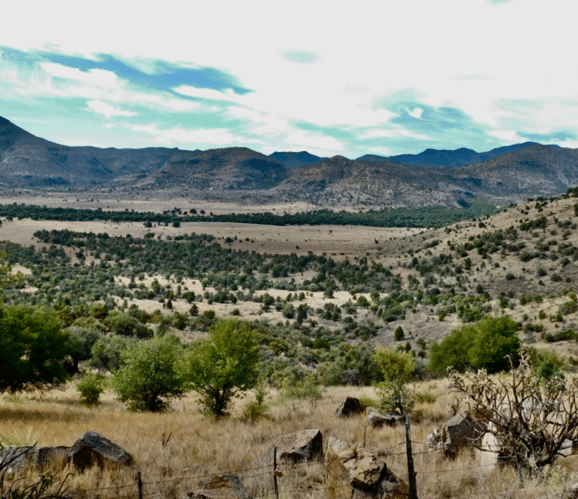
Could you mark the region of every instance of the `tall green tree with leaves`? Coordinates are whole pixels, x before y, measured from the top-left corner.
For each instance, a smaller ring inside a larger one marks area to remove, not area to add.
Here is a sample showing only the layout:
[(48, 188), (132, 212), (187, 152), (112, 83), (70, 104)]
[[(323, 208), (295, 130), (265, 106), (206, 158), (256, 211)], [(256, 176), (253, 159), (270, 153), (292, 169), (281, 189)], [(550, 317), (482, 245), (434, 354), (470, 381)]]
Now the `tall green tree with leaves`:
[(140, 342), (122, 353), (122, 365), (114, 374), (112, 380), (112, 387), (121, 402), (128, 402), (130, 410), (141, 411), (159, 412), (168, 408), (172, 398), (180, 396), (184, 391), (183, 383), (177, 372), (176, 363), (182, 352), (182, 347), (178, 338), (171, 336), (163, 336)]
[(13, 305), (7, 306), (1, 305), (0, 313), (0, 390), (19, 391), (27, 385), (43, 388), (52, 385), (62, 383), (66, 378), (65, 360), (71, 352), (70, 334), (62, 329), (61, 322), (55, 313), (47, 308), (22, 305)]
[(256, 335), (248, 323), (229, 319), (216, 323), (210, 330), (210, 335), (208, 339), (194, 343), (180, 365), (181, 375), (187, 387), (197, 392), (201, 397), (201, 405), (206, 413), (219, 417), (225, 416), (232, 398), (241, 391), (247, 390), (256, 386), (258, 382), (259, 350)]
[(410, 417), (410, 412), (415, 402), (415, 396), (409, 388), (408, 385), (415, 370), (415, 358), (407, 352), (390, 350), (382, 347), (376, 349), (374, 354), (376, 362), (380, 367), (385, 380), (377, 385), (381, 395), (381, 407), (387, 410), (398, 410), (405, 418), (407, 464), (408, 468), (409, 494), (409, 499), (417, 499), (416, 477), (414, 470), (410, 431), (411, 422)]

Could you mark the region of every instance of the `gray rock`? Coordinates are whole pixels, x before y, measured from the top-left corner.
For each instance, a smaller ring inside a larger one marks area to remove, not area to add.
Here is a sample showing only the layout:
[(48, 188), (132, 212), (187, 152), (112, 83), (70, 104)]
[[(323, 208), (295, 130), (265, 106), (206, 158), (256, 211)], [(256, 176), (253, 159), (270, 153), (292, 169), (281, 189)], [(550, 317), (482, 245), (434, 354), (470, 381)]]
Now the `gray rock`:
[(354, 416), (363, 413), (363, 408), (358, 398), (352, 397), (346, 397), (342, 404), (338, 408), (336, 412), (337, 417), (344, 418)]
[(458, 413), (448, 421), (444, 425), (441, 438), (442, 446), (445, 455), (452, 458), (456, 456), (459, 451), (464, 448), (473, 448), (483, 436), (486, 432), (486, 425), (473, 419), (467, 413)]
[(237, 475), (233, 474), (221, 474), (212, 477), (202, 485), (200, 489), (196, 491), (187, 493), (187, 497), (190, 499), (249, 499), (249, 496)]
[(48, 468), (54, 468), (60, 470), (64, 469), (68, 461), (68, 447), (5, 447), (0, 450), (0, 470), (4, 470), (9, 474), (19, 474), (28, 471), (35, 471), (40, 472)]
[(326, 481), (328, 485), (326, 493), (327, 499), (391, 499), (401, 497), (407, 497), (409, 492), (407, 484), (393, 474), (387, 467), (385, 462), (377, 456), (362, 449), (352, 448), (336, 453), (329, 449), (327, 453), (325, 468)]
[(378, 428), (385, 426), (395, 426), (404, 422), (404, 416), (397, 414), (383, 414), (376, 409), (372, 407), (368, 407), (366, 412), (368, 421), (368, 423), (371, 427)]
[(121, 465), (128, 466), (133, 463), (132, 456), (119, 446), (94, 431), (90, 431), (83, 434), (70, 448), (68, 454), (71, 461), (77, 469), (82, 470), (95, 464), (101, 468), (107, 465)]
[(349, 445), (345, 442), (338, 439), (332, 436), (328, 437), (327, 442), (328, 448), (330, 448), (333, 452), (337, 453), (350, 448), (350, 445)]
[(312, 429), (308, 430), (304, 430), (289, 434), (283, 435), (277, 439), (273, 447), (277, 447), (277, 458), (279, 462), (290, 464), (305, 461), (311, 461), (323, 458), (323, 441), (321, 431), (317, 429)]

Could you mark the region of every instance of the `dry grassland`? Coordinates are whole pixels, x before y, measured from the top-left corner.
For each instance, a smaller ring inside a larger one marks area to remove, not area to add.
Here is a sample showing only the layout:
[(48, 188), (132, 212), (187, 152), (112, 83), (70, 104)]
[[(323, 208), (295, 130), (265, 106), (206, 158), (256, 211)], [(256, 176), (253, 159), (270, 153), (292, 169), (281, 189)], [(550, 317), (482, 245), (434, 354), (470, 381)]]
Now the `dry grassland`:
[[(227, 420), (215, 421), (203, 417), (197, 410), (194, 396), (190, 395), (174, 403), (172, 411), (164, 414), (127, 413), (108, 391), (100, 408), (90, 410), (79, 405), (77, 393), (71, 384), (66, 389), (27, 393), (16, 396), (4, 395), (0, 403), (1, 437), (4, 444), (70, 445), (85, 431), (94, 430), (120, 445), (133, 455), (136, 463), (133, 469), (100, 472), (95, 469), (68, 480), (69, 488), (79, 491), (76, 497), (107, 498), (135, 496), (134, 474), (137, 469), (142, 472), (145, 497), (184, 497), (186, 492), (195, 490), (207, 475), (229, 472), (237, 473), (253, 498), (274, 498), (271, 470), (259, 466), (254, 461), (268, 450), (277, 436), (302, 429), (319, 428), (325, 440), (331, 435), (350, 444), (376, 452), (384, 452), (387, 466), (397, 475), (406, 479), (407, 469), (403, 427), (376, 429), (368, 427), (364, 415), (344, 420), (335, 416), (336, 408), (346, 395), (375, 398), (373, 388), (328, 388), (316, 405), (303, 401), (287, 400), (274, 390), (266, 398), (270, 417), (253, 424), (242, 422), (239, 416), (252, 395), (236, 402), (233, 416)], [(435, 453), (428, 452), (424, 444), (427, 434), (448, 419), (452, 398), (445, 381), (422, 383), (418, 390), (436, 394), (436, 403), (419, 406), (420, 420), (412, 425), (412, 437), (419, 498), (456, 498), (473, 497), (527, 499), (555, 497), (576, 478), (576, 456), (561, 460), (542, 482), (528, 481), (522, 486), (511, 469), (489, 470), (481, 466), (475, 455), (465, 451), (452, 462)], [(313, 464), (286, 471), (280, 482), (280, 498), (324, 498), (326, 485), (322, 464)]]

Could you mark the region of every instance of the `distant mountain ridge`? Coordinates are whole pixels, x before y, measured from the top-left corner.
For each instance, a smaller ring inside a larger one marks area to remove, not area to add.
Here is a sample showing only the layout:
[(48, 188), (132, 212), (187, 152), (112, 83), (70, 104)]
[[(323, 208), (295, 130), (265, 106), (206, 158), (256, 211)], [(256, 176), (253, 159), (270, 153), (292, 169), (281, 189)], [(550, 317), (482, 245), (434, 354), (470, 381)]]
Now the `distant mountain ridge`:
[[(465, 148), (449, 151), (427, 150), (417, 155), (400, 155), (389, 158), (365, 156), (353, 161), (342, 156), (323, 158), (306, 152), (276, 152), (268, 156), (244, 147), (234, 147), (192, 151), (162, 148), (126, 149), (64, 146), (33, 135), (0, 117), (0, 188), (30, 187), (39, 188), (54, 186), (64, 189), (113, 189), (129, 192), (131, 196), (148, 195), (156, 190), (170, 196), (217, 200), (257, 205), (281, 202), (306, 202), (318, 207), (384, 208), (406, 206), (465, 206), (476, 200), (502, 206), (536, 196), (558, 195), (578, 184), (578, 150), (533, 143), (516, 144), (481, 153)], [(409, 159), (419, 164), (402, 164)]]
[(329, 158), (325, 157), (321, 157), (313, 155), (306, 151), (299, 152), (274, 152), (268, 156), (288, 166), (295, 167), (301, 167), (309, 165), (316, 164)]
[(534, 142), (527, 142), (518, 144), (496, 148), (489, 151), (479, 153), (471, 149), (465, 148), (461, 148), (454, 150), (443, 150), (427, 149), (418, 154), (406, 154), (387, 157), (368, 154), (358, 158), (356, 160), (372, 162), (394, 162), (402, 164), (418, 166), (436, 166), (459, 167), (481, 162), (506, 154), (520, 150), (532, 145), (540, 145)]

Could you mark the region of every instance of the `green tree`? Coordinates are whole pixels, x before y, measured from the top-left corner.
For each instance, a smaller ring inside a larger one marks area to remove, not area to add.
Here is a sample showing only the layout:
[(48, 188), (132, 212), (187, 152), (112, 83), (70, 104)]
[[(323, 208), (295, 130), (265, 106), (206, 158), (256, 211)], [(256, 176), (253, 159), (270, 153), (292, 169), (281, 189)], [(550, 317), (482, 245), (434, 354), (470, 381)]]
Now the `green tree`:
[(135, 336), (139, 338), (149, 338), (153, 335), (152, 331), (143, 324), (135, 317), (117, 310), (114, 310), (105, 317), (102, 322), (110, 331), (116, 334), (126, 336)]
[(46, 308), (21, 305), (0, 306), (0, 390), (18, 391), (27, 385), (42, 387), (63, 382), (66, 378), (65, 360), (71, 352), (70, 334), (62, 329), (60, 320), (54, 312)]
[(497, 318), (487, 317), (474, 324), (466, 325), (454, 331), (440, 343), (431, 344), (429, 370), (440, 372), (445, 372), (448, 367), (452, 367), (459, 372), (464, 372), (467, 368), (478, 369), (483, 368), (492, 373), (508, 369), (510, 365), (509, 356), (515, 364), (519, 358), (520, 340), (517, 334), (517, 324), (508, 315)]
[(216, 323), (210, 330), (209, 339), (194, 343), (180, 365), (180, 370), (187, 387), (195, 391), (201, 395), (201, 403), (206, 413), (220, 417), (224, 416), (231, 400), (239, 391), (247, 390), (253, 388), (258, 381), (259, 351), (255, 332), (250, 328), (249, 324), (232, 319), (228, 319)]
[(81, 403), (89, 407), (96, 407), (101, 404), (99, 399), (104, 390), (104, 379), (101, 375), (93, 373), (89, 373), (84, 375), (82, 379), (77, 383), (76, 388), (80, 395), (80, 399)]
[(67, 329), (70, 334), (71, 349), (70, 354), (72, 361), (72, 372), (75, 373), (79, 371), (79, 363), (82, 361), (88, 361), (91, 357), (91, 351), (93, 346), (103, 335), (95, 329), (87, 328), (76, 326), (72, 326)]
[(380, 369), (385, 380), (377, 384), (378, 391), (380, 395), (380, 407), (388, 411), (398, 410), (402, 414), (407, 414), (411, 409), (415, 401), (412, 393), (407, 386), (415, 370), (415, 357), (407, 352), (396, 350), (392, 350), (382, 347), (378, 347), (374, 352), (374, 358)]
[(102, 371), (108, 371), (112, 372), (117, 370), (120, 366), (123, 352), (136, 343), (132, 338), (123, 337), (115, 335), (103, 336), (96, 340), (91, 349), (91, 358), (87, 361), (88, 365)]
[(180, 396), (184, 391), (182, 382), (176, 371), (176, 363), (182, 351), (181, 343), (175, 336), (164, 336), (143, 341), (124, 352), (122, 356), (122, 365), (112, 378), (112, 387), (122, 402), (128, 402), (130, 410), (157, 412), (163, 411), (169, 407), (171, 398)]

